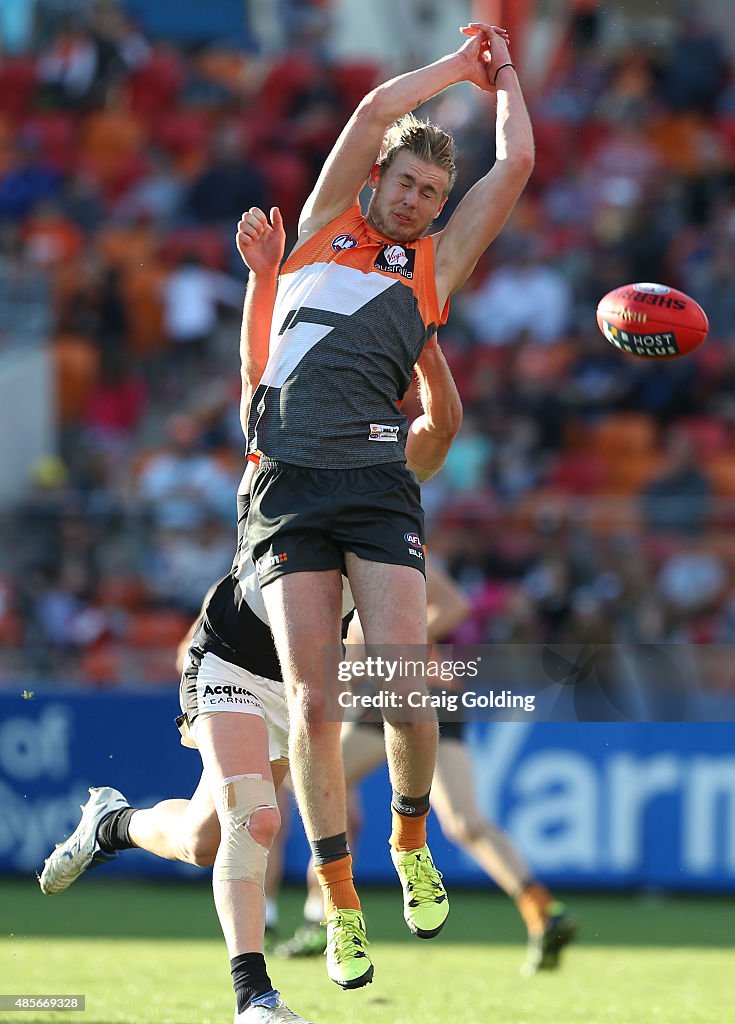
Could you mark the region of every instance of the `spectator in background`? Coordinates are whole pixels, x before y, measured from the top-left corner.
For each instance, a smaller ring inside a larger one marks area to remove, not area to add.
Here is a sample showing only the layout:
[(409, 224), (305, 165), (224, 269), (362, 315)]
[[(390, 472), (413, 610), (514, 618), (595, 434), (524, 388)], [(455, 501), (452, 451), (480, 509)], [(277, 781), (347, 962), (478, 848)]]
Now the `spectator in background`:
[(516, 235), (507, 245), (504, 264), (489, 275), (474, 292), (458, 300), (480, 343), (488, 345), (513, 345), (523, 334), (534, 342), (546, 344), (560, 339), (568, 328), (571, 316), (571, 290), (565, 276), (543, 258), (540, 240), (534, 236)]
[(190, 251), (168, 277), (163, 286), (163, 318), (165, 334), (171, 345), (169, 367), (179, 385), (186, 387), (196, 382), (195, 377), (205, 368), (209, 349), (217, 326), (219, 305), (224, 304), (237, 309), (241, 308), (244, 296), (244, 287), (242, 282), (204, 266), (197, 254)]
[(666, 464), (661, 474), (652, 480), (641, 494), (641, 511), (647, 528), (657, 532), (665, 532), (688, 536), (697, 536), (704, 530), (712, 509), (712, 484), (699, 466), (695, 446), (688, 436), (680, 432), (675, 432), (669, 437)]
[(71, 21), (61, 28), (57, 36), (40, 54), (37, 65), (37, 71), (42, 97), (47, 103), (56, 108), (69, 109), (86, 105), (91, 99), (99, 70), (99, 58), (97, 45), (91, 33), (78, 22)]
[(682, 550), (674, 552), (663, 564), (657, 580), (657, 590), (676, 617), (681, 618), (712, 611), (719, 599), (723, 597), (728, 577), (722, 558), (708, 548), (706, 542), (692, 538)]
[(661, 95), (666, 105), (676, 111), (693, 111), (706, 114), (711, 113), (727, 80), (728, 70), (728, 56), (724, 39), (708, 22), (707, 10), (704, 4), (687, 2), (680, 5), (677, 32), (667, 58), (661, 70)]
[(192, 616), (197, 616), (203, 599), (212, 583), (212, 576), (226, 576), (232, 563), (232, 527), (215, 518), (206, 518), (194, 529), (158, 529), (152, 536), (143, 572), (151, 593), (168, 606), (172, 606)]
[(175, 529), (196, 529), (211, 516), (230, 523), (232, 499), (235, 483), (229, 474), (222, 470), (214, 457), (201, 452), (199, 444), (199, 425), (194, 419), (183, 414), (173, 414), (166, 424), (167, 449), (151, 457), (138, 478), (136, 494), (150, 509), (154, 524), (160, 527)]
[(238, 220), (244, 210), (254, 207), (268, 209), (270, 205), (267, 186), (262, 174), (248, 158), (248, 154), (235, 126), (229, 125), (219, 131), (213, 142), (211, 163), (193, 183), (185, 200), (185, 212), (198, 223), (229, 225)]
[(169, 228), (175, 224), (179, 217), (184, 201), (185, 188), (182, 177), (176, 170), (169, 155), (163, 150), (158, 148), (152, 148), (147, 152), (148, 169), (141, 178), (136, 180), (114, 205), (111, 219), (125, 223), (136, 223), (142, 218), (148, 219), (161, 228)]
[(460, 432), (449, 451), (442, 475), (450, 491), (455, 493), (468, 492), (479, 489), (487, 485), (489, 477), (489, 469), (494, 450), (494, 445), (475, 418), (465, 415)]
[(51, 199), (59, 193), (61, 186), (61, 176), (55, 169), (43, 160), (37, 140), (30, 135), (21, 135), (11, 151), (8, 165), (0, 174), (0, 221), (8, 219), (20, 220), (27, 216), (34, 206), (41, 201)]

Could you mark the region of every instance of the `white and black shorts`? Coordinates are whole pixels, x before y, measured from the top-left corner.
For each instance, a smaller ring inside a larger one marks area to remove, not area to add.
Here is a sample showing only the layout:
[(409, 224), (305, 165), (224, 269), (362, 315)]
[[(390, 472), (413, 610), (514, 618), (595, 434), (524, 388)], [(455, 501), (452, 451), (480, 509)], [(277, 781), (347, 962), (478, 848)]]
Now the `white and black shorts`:
[(251, 714), (264, 719), (268, 734), (270, 762), (288, 759), (288, 709), (283, 682), (260, 676), (227, 661), (210, 652), (204, 653), (192, 647), (187, 653), (180, 685), (180, 700), (182, 715), (176, 719), (183, 745), (196, 748), (196, 722), (202, 715), (223, 712)]

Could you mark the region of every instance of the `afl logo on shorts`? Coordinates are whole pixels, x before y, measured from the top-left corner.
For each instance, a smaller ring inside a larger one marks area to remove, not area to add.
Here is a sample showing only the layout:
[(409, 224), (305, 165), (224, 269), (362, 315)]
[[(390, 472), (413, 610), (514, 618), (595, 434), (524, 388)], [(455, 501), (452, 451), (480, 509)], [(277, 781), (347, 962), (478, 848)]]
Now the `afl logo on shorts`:
[(350, 234), (343, 233), (338, 235), (332, 240), (331, 245), (332, 249), (337, 252), (343, 250), (350, 249), (358, 245), (357, 239)]
[(420, 536), (414, 533), (408, 532), (404, 534), (404, 540), (410, 545), (418, 548), (422, 548)]

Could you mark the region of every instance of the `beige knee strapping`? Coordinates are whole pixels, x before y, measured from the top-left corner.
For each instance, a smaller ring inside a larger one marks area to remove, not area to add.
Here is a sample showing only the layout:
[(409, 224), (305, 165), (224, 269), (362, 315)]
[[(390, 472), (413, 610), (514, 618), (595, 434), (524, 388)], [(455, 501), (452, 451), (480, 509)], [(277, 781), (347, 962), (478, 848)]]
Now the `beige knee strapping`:
[(221, 839), (213, 870), (213, 877), (221, 881), (234, 881), (241, 880), (253, 882), (263, 888), (267, 864), (268, 850), (254, 839), (248, 829), (250, 818), (256, 810), (267, 808), (277, 809), (275, 786), (272, 781), (260, 778), (241, 777), (225, 781), (220, 792), (224, 812), (221, 816)]

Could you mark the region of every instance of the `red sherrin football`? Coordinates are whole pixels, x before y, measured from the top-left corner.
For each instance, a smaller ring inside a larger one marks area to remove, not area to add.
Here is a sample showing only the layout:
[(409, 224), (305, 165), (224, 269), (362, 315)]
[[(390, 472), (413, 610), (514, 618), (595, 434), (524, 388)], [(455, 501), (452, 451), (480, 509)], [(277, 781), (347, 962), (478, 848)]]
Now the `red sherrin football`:
[(706, 339), (709, 328), (707, 316), (701, 307), (690, 297), (679, 290), (655, 283), (635, 283), (616, 288), (603, 297), (597, 307), (597, 323), (607, 340), (622, 351), (639, 357), (665, 359), (681, 357), (698, 348)]

